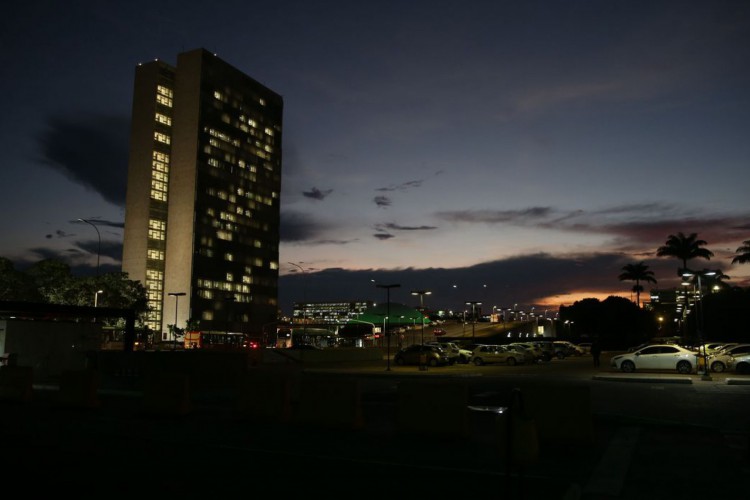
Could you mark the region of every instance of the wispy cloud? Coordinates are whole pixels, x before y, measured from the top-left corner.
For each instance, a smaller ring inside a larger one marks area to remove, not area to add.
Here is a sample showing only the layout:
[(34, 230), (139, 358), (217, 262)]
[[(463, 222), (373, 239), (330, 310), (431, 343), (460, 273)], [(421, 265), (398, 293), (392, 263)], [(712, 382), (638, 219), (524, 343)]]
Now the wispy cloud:
[(425, 225), (419, 226), (404, 226), (393, 223), (384, 223), (382, 224), (378, 224), (374, 227), (379, 231), (393, 230), (400, 231), (414, 231), (433, 230), (438, 228), (435, 226), (429, 226)]
[(313, 199), (318, 200), (323, 200), (333, 192), (333, 189), (321, 190), (316, 187), (312, 187), (310, 191), (303, 191), (303, 196)]
[(396, 185), (392, 185), (385, 187), (376, 188), (375, 191), (381, 192), (404, 191), (415, 188), (421, 187), (424, 181), (425, 180), (412, 180)]
[(391, 206), (392, 202), (390, 198), (386, 196), (377, 196), (373, 198), (373, 202), (379, 207), (386, 207)]

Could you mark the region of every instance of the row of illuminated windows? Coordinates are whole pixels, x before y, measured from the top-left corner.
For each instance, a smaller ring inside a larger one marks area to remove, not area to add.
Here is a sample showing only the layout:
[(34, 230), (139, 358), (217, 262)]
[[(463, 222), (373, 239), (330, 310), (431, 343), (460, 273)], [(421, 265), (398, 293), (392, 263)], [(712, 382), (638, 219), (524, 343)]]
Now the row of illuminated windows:
[(158, 162), (162, 164), (167, 165), (170, 163), (170, 158), (169, 154), (163, 152), (157, 151), (153, 151), (152, 155), (152, 159), (156, 162)]
[(162, 311), (162, 304), (161, 300), (153, 300), (155, 301), (150, 301), (149, 304), (150, 309), (154, 312), (159, 313)]
[(173, 99), (162, 95), (157, 95), (156, 98), (156, 102), (167, 107), (172, 107), (173, 105)]
[[(165, 186), (166, 188), (166, 184), (168, 181), (168, 173), (157, 170), (152, 171), (152, 179), (159, 182)], [(152, 180), (152, 188), (156, 189), (158, 188), (154, 185)], [(163, 190), (167, 190), (165, 189), (160, 189)]]
[[(214, 98), (222, 102), (226, 103), (230, 102), (228, 96), (223, 93), (215, 89), (214, 94)], [(266, 105), (266, 101), (262, 98), (258, 98), (258, 102), (261, 106), (265, 106)]]
[[(165, 240), (166, 226), (166, 222), (161, 220), (153, 219), (149, 219), (148, 238), (156, 240)], [(153, 183), (156, 181), (152, 181), (152, 185)]]
[[(246, 164), (243, 159), (238, 159), (234, 153), (228, 150), (228, 146), (222, 143), (218, 143), (215, 139), (210, 139), (209, 144), (203, 145), (203, 152), (209, 157), (213, 157), (224, 161), (231, 165), (236, 165), (244, 169)], [(274, 162), (271, 153), (266, 153), (252, 146), (251, 153), (260, 158), (266, 160), (263, 164), (263, 168), (269, 171), (273, 171), (278, 168), (278, 164)], [(257, 167), (251, 167), (251, 172), (257, 172)], [(218, 167), (219, 163), (213, 164)], [(256, 178), (252, 177), (253, 181)]]
[[(151, 189), (161, 191), (167, 191), (167, 182), (165, 182), (166, 178), (163, 174), (154, 173), (153, 177), (151, 181)], [(157, 180), (160, 175), (163, 180)]]
[(165, 86), (161, 85), (157, 85), (157, 94), (172, 98), (173, 96), (173, 90)]
[[(208, 134), (212, 137), (220, 140), (235, 147), (239, 147), (241, 143), (239, 139), (234, 138), (230, 135), (212, 128), (208, 128)], [(268, 153), (273, 153), (274, 149), (272, 145), (256, 140), (254, 143), (255, 147), (262, 149)], [(220, 147), (218, 142), (214, 140), (209, 140), (209, 143), (215, 147)], [(266, 127), (266, 131), (270, 131), (272, 130)]]
[(167, 145), (171, 144), (171, 139), (169, 135), (156, 131), (154, 133), (154, 139), (157, 141)]
[[(237, 194), (249, 200), (252, 200), (269, 206), (273, 206), (273, 200), (279, 196), (275, 191), (271, 191), (271, 196), (267, 196), (265, 197), (259, 194), (254, 193), (250, 191), (246, 191), (238, 187)], [(231, 203), (236, 203), (237, 199), (235, 195), (222, 190), (218, 191), (214, 188), (208, 188), (206, 191), (208, 195), (216, 197), (224, 201), (228, 201)], [(237, 214), (242, 213), (238, 209)]]
[(158, 112), (155, 114), (155, 118), (156, 122), (169, 126), (171, 126), (171, 118), (168, 116)]
[(167, 193), (162, 191), (158, 191), (153, 189), (152, 188), (150, 197), (155, 200), (165, 202), (167, 201)]
[[(158, 283), (160, 288), (164, 279), (164, 275), (163, 271), (158, 270), (154, 269), (146, 269), (146, 279), (147, 283), (151, 282)], [(152, 287), (147, 287), (150, 288)]]
[(239, 167), (244, 169), (248, 167), (251, 172), (255, 173), (257, 172), (257, 168), (256, 166), (251, 164), (249, 165), (242, 159), (240, 159), (237, 163)]
[(170, 89), (162, 85), (157, 85), (157, 91), (156, 100), (158, 103), (168, 107), (172, 107), (173, 103), (173, 91)]
[(155, 249), (148, 249), (147, 252), (147, 258), (150, 259), (155, 260), (159, 260), (163, 261), (165, 257), (165, 255), (164, 251)]
[(151, 163), (151, 167), (154, 171), (163, 173), (164, 174), (168, 174), (169, 172), (169, 165), (165, 163), (158, 160), (152, 160)]
[[(251, 219), (253, 215), (251, 210), (256, 208), (256, 203), (248, 200), (247, 204), (249, 208), (245, 208), (239, 205), (235, 206), (234, 210), (237, 215), (241, 216), (243, 215)], [(212, 217), (215, 217), (215, 211), (212, 207), (207, 209), (207, 214)], [(223, 220), (229, 220), (229, 212), (221, 212), (227, 216), (223, 215), (219, 217)], [(224, 196), (217, 196), (221, 199), (225, 201), (227, 200), (226, 194), (224, 192)], [(230, 200), (233, 204), (236, 200)], [(214, 193), (209, 193), (210, 195), (214, 195)], [(232, 221), (236, 223), (236, 219)]]
[(239, 147), (240, 145), (240, 140), (232, 137), (227, 134), (212, 128), (208, 128), (208, 133), (213, 137), (217, 138), (234, 146)]
[[(241, 172), (239, 176), (240, 178), (245, 179), (253, 183), (257, 182), (257, 177), (254, 172), (257, 172), (257, 167), (251, 164), (249, 169), (251, 173)], [(214, 157), (209, 157), (208, 162), (209, 165), (215, 168), (221, 168), (221, 161)], [(247, 163), (243, 160), (238, 160), (238, 166), (243, 169), (247, 169)]]

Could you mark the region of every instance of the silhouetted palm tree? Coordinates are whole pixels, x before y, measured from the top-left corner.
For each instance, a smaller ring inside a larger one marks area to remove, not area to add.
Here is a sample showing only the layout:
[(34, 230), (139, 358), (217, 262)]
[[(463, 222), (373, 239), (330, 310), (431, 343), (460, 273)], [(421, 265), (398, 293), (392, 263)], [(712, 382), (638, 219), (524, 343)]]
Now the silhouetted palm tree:
[(623, 272), (619, 275), (619, 279), (623, 281), (627, 280), (636, 282), (633, 287), (633, 291), (636, 292), (636, 301), (639, 308), (640, 306), (640, 293), (644, 290), (640, 283), (645, 282), (657, 283), (653, 271), (649, 270), (647, 265), (643, 262), (624, 265), (622, 269)]
[(732, 263), (746, 263), (750, 262), (750, 240), (745, 240), (741, 246), (737, 248), (736, 253), (739, 254), (732, 259)]
[(665, 244), (657, 249), (657, 256), (665, 256), (679, 258), (683, 263), (682, 269), (687, 269), (687, 261), (694, 258), (703, 258), (707, 260), (714, 256), (713, 252), (702, 247), (708, 243), (703, 240), (697, 239), (697, 233), (692, 233), (686, 237), (681, 231), (674, 235), (670, 235)]

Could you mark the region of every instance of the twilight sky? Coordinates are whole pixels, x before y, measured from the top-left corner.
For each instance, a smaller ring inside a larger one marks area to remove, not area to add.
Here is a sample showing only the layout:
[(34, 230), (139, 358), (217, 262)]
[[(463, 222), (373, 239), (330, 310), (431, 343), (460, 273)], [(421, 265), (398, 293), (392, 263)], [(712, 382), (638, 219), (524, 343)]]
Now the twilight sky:
[(48, 256), (67, 260), (76, 272), (90, 272), (96, 263), (97, 237), (93, 227), (73, 221), (91, 218), (102, 232), (102, 270), (120, 270), (132, 84), (136, 64), (158, 58), (174, 64), (179, 52), (204, 47), (283, 96), (284, 112), (280, 306), (288, 314), (294, 300), (384, 300), (387, 294), (371, 282), (402, 285), (391, 291), (390, 300), (415, 305), (411, 290), (429, 289), (428, 308), (463, 309), (467, 300), (491, 306), (552, 308), (586, 297), (631, 296), (632, 283), (617, 280), (623, 265), (644, 260), (654, 272), (660, 288), (676, 286), (678, 261), (654, 255), (671, 233), (697, 233), (715, 255), (710, 261), (694, 261), (691, 267), (721, 269), (735, 286), (750, 286), (750, 266), (729, 264), (739, 244), (750, 237), (750, 2), (738, 1), (499, 1), (390, 0), (368, 1), (66, 1), (27, 0), (6, 5), (0, 23), (3, 112), (0, 118), (2, 209), (0, 213), (0, 255), (12, 259), (19, 268)]

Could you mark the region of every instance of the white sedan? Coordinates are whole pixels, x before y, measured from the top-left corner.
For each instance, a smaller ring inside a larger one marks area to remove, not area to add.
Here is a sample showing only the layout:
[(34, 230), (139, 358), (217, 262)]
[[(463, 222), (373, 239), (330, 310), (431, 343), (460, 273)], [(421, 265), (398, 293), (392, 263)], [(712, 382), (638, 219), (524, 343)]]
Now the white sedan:
[(674, 370), (685, 375), (693, 372), (697, 366), (697, 354), (691, 350), (672, 344), (660, 344), (656, 345), (648, 345), (632, 352), (611, 357), (611, 366), (628, 374), (636, 370)]

